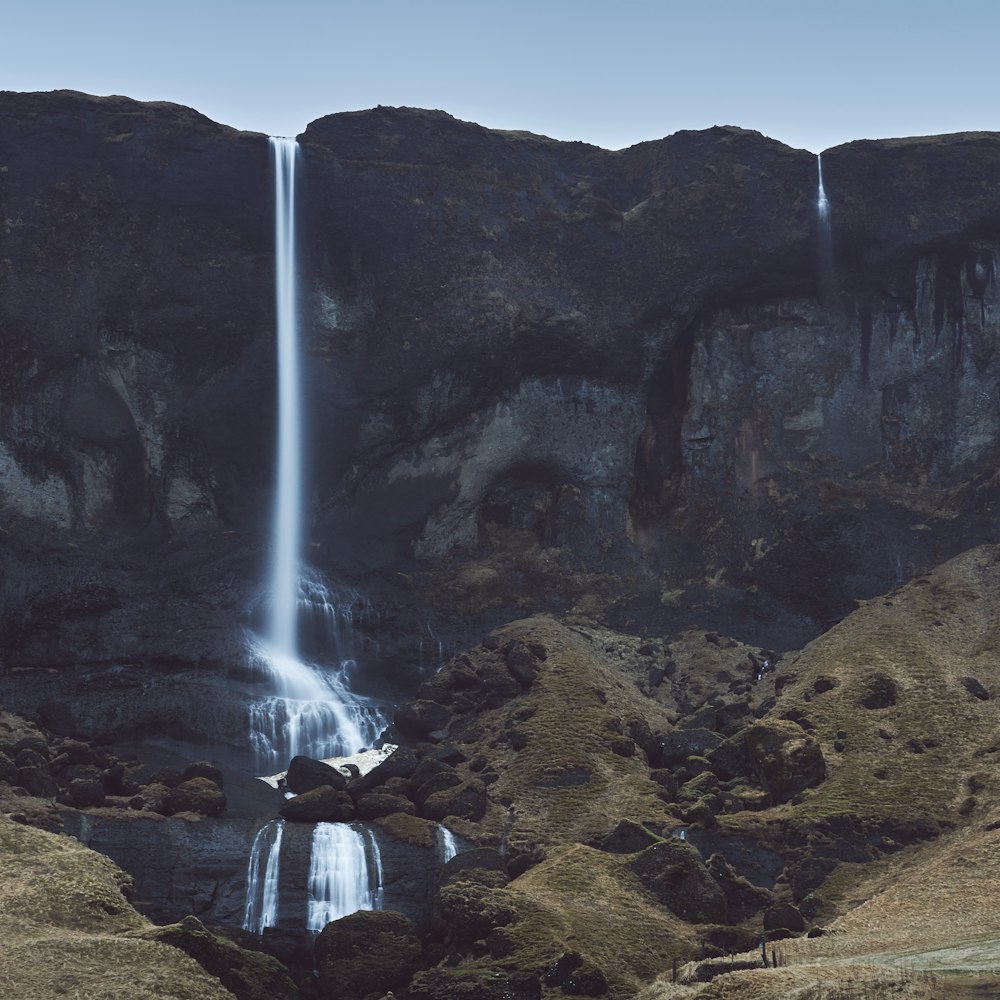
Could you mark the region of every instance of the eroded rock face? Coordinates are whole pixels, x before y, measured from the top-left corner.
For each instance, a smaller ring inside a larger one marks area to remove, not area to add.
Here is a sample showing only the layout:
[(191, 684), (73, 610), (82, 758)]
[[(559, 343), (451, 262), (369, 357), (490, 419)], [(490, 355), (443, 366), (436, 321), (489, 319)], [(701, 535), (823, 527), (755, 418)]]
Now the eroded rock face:
[[(840, 146), (823, 158), (832, 213), (832, 266), (820, 274), (813, 157), (739, 128), (686, 132), (619, 152), (484, 129), (437, 112), (385, 108), (319, 119), (302, 135), (302, 258), (313, 506), (309, 558), (331, 575), (362, 576), (390, 601), (396, 621), (434, 603), (457, 634), (470, 627), (455, 616), (615, 603), (622, 618), (667, 630), (681, 611), (773, 648), (800, 645), (851, 606), (990, 534), (1000, 416), (996, 346), (999, 138), (986, 134)], [(86, 735), (177, 724), (235, 743), (245, 719), (225, 708), (226, 693), (246, 683), (242, 627), (261, 570), (272, 470), (274, 400), (270, 175), (265, 137), (234, 132), (181, 107), (62, 93), (0, 97), (0, 220), (5, 232), (0, 274), (0, 519), (0, 659), (31, 672), (0, 692), (18, 709), (80, 693), (63, 725)], [(150, 670), (168, 679), (152, 695), (142, 684)], [(382, 647), (406, 642), (402, 626)]]

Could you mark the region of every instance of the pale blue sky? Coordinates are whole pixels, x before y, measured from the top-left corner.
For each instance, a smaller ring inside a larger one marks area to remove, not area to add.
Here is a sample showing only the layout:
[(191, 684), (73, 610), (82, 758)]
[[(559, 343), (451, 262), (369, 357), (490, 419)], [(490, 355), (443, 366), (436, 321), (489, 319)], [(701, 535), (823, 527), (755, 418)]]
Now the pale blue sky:
[(493, 3), (451, 0), (287, 0), (268, 4), (252, 0), (182, 0), (153, 4), (137, 0), (8, 0), (3, 4), (0, 90), (70, 89), (187, 104), (221, 123), (274, 134), (295, 134), (322, 114), (383, 104), (438, 108), (491, 127), (525, 130), (617, 148), (684, 129), (729, 123), (759, 130), (791, 145), (818, 150), (852, 139), (1000, 128), (1000, 4), (994, 0), (828, 2), (765, 0), (756, 4), (729, 0), (701, 3), (576, 0), (499, 0)]

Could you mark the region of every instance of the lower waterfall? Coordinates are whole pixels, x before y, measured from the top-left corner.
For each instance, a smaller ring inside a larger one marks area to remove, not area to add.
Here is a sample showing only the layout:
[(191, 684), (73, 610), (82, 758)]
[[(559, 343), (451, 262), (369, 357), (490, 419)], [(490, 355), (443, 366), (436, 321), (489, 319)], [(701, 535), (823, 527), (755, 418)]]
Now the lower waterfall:
[(266, 927), (274, 927), (277, 922), (277, 912), (281, 846), (285, 820), (272, 820), (261, 828), (254, 839), (248, 867), (247, 892), (243, 923), (243, 929), (262, 935)]
[(374, 834), (369, 830), (358, 831), (346, 823), (317, 823), (313, 836), (308, 883), (308, 902), (307, 931), (319, 932), (330, 922), (360, 910), (379, 909), (382, 903), (382, 869), (380, 852)]

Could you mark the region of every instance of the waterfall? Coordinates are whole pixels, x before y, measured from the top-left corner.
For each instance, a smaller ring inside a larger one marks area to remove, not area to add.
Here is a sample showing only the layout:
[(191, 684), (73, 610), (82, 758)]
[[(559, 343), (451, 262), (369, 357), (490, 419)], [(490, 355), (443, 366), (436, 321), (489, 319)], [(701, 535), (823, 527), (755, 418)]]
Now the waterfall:
[[(353, 624), (352, 611), (343, 609), (345, 602), (330, 590), (320, 575), (303, 564), (303, 442), (305, 438), (300, 361), (295, 219), (295, 182), (298, 146), (294, 139), (272, 137), (269, 141), (274, 168), (275, 226), (274, 232), (278, 394), (275, 491), (266, 629), (264, 636), (248, 636), (250, 661), (270, 677), (275, 693), (248, 706), (250, 741), (259, 765), (275, 770), (299, 754), (322, 758), (350, 754), (374, 742), (387, 720), (372, 702), (351, 692), (350, 673), (357, 666), (352, 644), (345, 635)], [(312, 662), (302, 655), (302, 624), (309, 624), (310, 654), (323, 662)], [(347, 603), (349, 609), (359, 598), (353, 594)], [(332, 651), (335, 664), (325, 663)]]
[(821, 223), (828, 222), (830, 213), (829, 204), (824, 188), (822, 162), (822, 154), (817, 154), (818, 185), (817, 202), (817, 210), (819, 219)]
[(248, 865), (246, 902), (243, 923), (243, 928), (259, 935), (263, 934), (265, 928), (276, 926), (278, 896), (280, 857), (284, 820), (271, 820), (259, 830), (254, 840)]
[(832, 292), (834, 281), (831, 216), (829, 201), (825, 191), (823, 177), (822, 155), (817, 153), (817, 191), (816, 202), (818, 234), (819, 285), (822, 296), (826, 298)]
[(439, 830), (441, 845), (442, 864), (446, 864), (450, 860), (457, 855), (458, 851), (456, 842), (453, 834), (448, 828), (443, 825), (439, 825)]
[(308, 880), (308, 905), (307, 930), (318, 933), (330, 922), (360, 910), (379, 909), (382, 901), (382, 869), (380, 852), (373, 831), (366, 829), (361, 832), (344, 823), (318, 823), (314, 830)]
[(277, 654), (293, 660), (297, 655), (297, 614), (301, 536), (302, 480), (301, 451), (302, 441), (301, 386), (299, 374), (298, 291), (295, 245), (295, 169), (299, 145), (293, 139), (273, 137), (269, 140), (273, 154), (275, 173), (275, 277), (278, 385), (278, 408), (276, 498), (274, 511), (269, 642)]

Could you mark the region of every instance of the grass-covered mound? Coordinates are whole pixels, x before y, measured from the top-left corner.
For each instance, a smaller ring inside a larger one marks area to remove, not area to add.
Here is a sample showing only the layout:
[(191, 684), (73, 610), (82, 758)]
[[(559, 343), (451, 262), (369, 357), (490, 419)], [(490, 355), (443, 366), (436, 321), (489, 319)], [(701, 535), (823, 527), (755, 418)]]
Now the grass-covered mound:
[(192, 918), (174, 927), (155, 928), (127, 902), (132, 880), (111, 861), (71, 839), (0, 817), (0, 941), (0, 996), (30, 1000), (47, 1000), (65, 996), (99, 1000), (230, 1000), (290, 998), (298, 994), (282, 968), (272, 958), (242, 949), (212, 934)]
[(122, 893), (129, 887), (129, 878), (109, 860), (73, 840), (0, 818), (0, 936), (5, 944), (0, 951), (0, 996), (37, 1000), (76, 995), (91, 1000), (134, 1000), (138, 997), (167, 1000), (231, 1000), (232, 994), (179, 949), (133, 936), (150, 925), (134, 911)]

